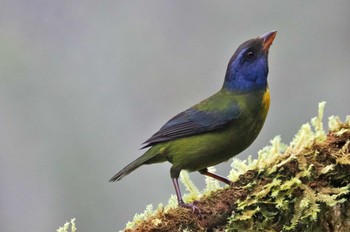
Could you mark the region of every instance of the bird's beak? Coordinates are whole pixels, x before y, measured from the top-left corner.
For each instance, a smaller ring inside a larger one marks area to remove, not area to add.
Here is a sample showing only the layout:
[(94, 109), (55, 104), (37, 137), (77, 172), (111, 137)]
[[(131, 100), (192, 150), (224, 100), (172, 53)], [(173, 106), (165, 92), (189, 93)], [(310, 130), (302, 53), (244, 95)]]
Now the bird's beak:
[(272, 31), (270, 32), (269, 32), (261, 36), (260, 39), (264, 40), (263, 41), (263, 50), (266, 54), (268, 52), (269, 48), (274, 40), (277, 34), (277, 31)]

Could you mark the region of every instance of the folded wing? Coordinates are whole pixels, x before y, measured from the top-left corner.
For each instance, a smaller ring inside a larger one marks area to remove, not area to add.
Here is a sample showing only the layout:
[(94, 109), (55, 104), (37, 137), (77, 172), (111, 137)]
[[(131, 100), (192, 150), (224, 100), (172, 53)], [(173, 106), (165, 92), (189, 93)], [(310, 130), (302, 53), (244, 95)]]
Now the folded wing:
[(228, 124), (235, 120), (240, 114), (239, 107), (233, 103), (224, 109), (217, 110), (211, 111), (204, 111), (193, 108), (189, 108), (188, 110), (182, 112), (171, 119), (157, 132), (150, 138), (143, 143), (145, 148), (154, 145), (158, 143), (169, 141), (180, 138), (187, 137), (204, 133), (222, 129)]

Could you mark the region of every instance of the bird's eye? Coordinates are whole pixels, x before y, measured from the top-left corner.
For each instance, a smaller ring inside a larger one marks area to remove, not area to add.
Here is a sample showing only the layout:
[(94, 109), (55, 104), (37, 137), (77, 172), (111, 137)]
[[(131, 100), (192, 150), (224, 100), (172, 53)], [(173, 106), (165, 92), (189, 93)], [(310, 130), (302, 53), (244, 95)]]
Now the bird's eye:
[(247, 60), (251, 60), (251, 59), (255, 58), (256, 54), (254, 51), (251, 50), (247, 52), (245, 56)]

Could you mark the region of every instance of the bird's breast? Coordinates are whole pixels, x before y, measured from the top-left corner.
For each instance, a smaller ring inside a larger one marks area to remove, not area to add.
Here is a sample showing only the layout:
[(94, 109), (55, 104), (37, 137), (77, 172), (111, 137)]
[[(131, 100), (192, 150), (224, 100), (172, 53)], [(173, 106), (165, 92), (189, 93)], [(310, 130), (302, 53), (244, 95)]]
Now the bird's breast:
[(268, 88), (267, 88), (264, 94), (263, 93), (262, 102), (262, 108), (263, 116), (266, 117), (268, 111), (270, 106), (270, 92)]

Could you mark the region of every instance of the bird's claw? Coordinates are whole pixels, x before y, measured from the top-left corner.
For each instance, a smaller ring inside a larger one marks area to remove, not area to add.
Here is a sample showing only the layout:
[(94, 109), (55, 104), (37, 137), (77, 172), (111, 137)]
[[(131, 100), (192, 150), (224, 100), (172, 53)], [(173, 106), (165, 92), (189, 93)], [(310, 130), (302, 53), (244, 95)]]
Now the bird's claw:
[(182, 201), (180, 203), (179, 201), (179, 206), (185, 208), (191, 209), (192, 213), (198, 214), (201, 218), (202, 216), (201, 211), (195, 204), (191, 203), (186, 203)]
[(231, 181), (230, 181), (228, 185), (230, 186), (228, 187), (234, 187), (235, 185), (235, 183)]

